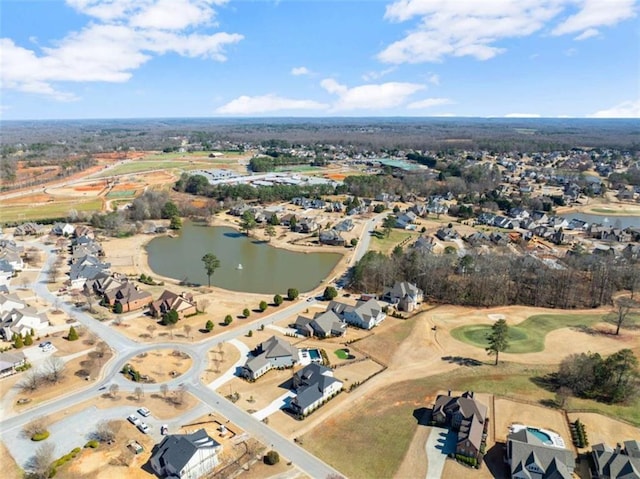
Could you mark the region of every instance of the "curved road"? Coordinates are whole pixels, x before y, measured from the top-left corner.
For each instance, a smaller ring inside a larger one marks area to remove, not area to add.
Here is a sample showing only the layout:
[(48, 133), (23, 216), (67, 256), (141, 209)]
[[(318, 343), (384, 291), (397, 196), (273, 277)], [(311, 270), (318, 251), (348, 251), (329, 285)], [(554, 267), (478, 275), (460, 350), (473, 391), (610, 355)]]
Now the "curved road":
[[(94, 319), (83, 311), (68, 303), (59, 304), (63, 310), (98, 336), (112, 348), (114, 356), (104, 367), (102, 373), (103, 379), (84, 389), (44, 403), (31, 409), (24, 413), (6, 418), (0, 421), (0, 430), (6, 432), (22, 427), (35, 417), (49, 415), (95, 397), (104, 388), (108, 388), (110, 384), (118, 384), (121, 391), (134, 390), (133, 385), (118, 373), (124, 364), (134, 356), (143, 352), (160, 348), (174, 348), (185, 352), (192, 357), (194, 366), (180, 377), (164, 383), (171, 387), (183, 384), (191, 394), (198, 398), (211, 409), (222, 415), (267, 446), (277, 450), (308, 475), (315, 478), (323, 478), (339, 472), (269, 427), (209, 388), (201, 382), (201, 376), (208, 364), (207, 352), (217, 344), (228, 341), (262, 325), (268, 325), (299, 313), (308, 307), (309, 302), (300, 300), (290, 306), (277, 311), (267, 317), (213, 337), (200, 343), (189, 344), (170, 342), (147, 344), (140, 344), (124, 336), (109, 326)], [(57, 298), (47, 288), (47, 271), (55, 259), (53, 247), (38, 245), (47, 255), (47, 259), (34, 285), (35, 292), (41, 297), (53, 304)], [(145, 392), (156, 392), (160, 390), (160, 384), (144, 385)], [(188, 412), (183, 415), (192, 419), (192, 415)], [(177, 422), (177, 417), (171, 422)]]

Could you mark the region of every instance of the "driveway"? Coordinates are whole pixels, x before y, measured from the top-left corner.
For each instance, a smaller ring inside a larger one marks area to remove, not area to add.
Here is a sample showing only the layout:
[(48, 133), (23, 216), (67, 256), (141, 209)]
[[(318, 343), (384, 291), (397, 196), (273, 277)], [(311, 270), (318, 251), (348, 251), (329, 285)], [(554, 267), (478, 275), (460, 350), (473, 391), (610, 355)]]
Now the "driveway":
[(456, 441), (457, 437), (456, 433), (445, 428), (437, 427), (433, 426), (431, 430), (425, 446), (426, 450), (428, 465), (426, 479), (440, 479), (443, 471), (448, 453), (455, 451)]
[(289, 391), (284, 394), (273, 401), (266, 407), (252, 414), (253, 417), (259, 420), (261, 420), (269, 416), (277, 411), (286, 407), (289, 405), (290, 399), (296, 396), (295, 392)]

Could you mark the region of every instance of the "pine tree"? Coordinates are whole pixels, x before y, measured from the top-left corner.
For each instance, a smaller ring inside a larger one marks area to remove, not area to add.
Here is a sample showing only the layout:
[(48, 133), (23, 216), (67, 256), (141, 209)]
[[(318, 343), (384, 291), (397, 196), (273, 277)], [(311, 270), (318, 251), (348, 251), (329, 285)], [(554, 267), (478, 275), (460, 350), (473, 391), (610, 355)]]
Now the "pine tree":
[(489, 345), (486, 349), (489, 355), (495, 355), (496, 359), (494, 364), (498, 364), (499, 353), (506, 350), (509, 344), (508, 339), (508, 327), (505, 319), (501, 319), (492, 324), (491, 331), (487, 337)]
[(76, 330), (72, 325), (69, 330), (68, 337), (66, 338), (70, 341), (74, 341), (80, 339)]
[(14, 339), (14, 343), (13, 344), (14, 348), (19, 349), (23, 347), (24, 345), (23, 339), (21, 335), (20, 334), (16, 334)]

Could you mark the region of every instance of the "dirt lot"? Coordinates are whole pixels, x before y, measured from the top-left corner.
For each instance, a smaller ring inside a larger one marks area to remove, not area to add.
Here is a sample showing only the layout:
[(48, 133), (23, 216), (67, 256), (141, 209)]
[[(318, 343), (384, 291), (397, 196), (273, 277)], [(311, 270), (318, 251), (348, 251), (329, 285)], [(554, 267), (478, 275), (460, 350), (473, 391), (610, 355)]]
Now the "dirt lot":
[(209, 384), (230, 368), (240, 357), (240, 353), (237, 348), (230, 344), (226, 343), (222, 343), (222, 353), (219, 346), (217, 346), (209, 350), (209, 364), (203, 375), (202, 379), (205, 384)]
[[(569, 418), (572, 422), (578, 419), (584, 424), (590, 445), (601, 443), (605, 443), (612, 447), (627, 440), (640, 438), (640, 428), (635, 427), (628, 424), (599, 414), (591, 413), (569, 413)], [(589, 451), (589, 447), (581, 452)]]
[(567, 422), (563, 413), (557, 410), (535, 405), (518, 402), (501, 398), (495, 398), (496, 415), (494, 424), (495, 428), (496, 438), (497, 442), (506, 442), (509, 426), (513, 424), (522, 424), (548, 430), (559, 434), (565, 440), (565, 445), (568, 449), (572, 449), (571, 437)]
[(252, 383), (240, 378), (234, 378), (221, 387), (217, 392), (225, 396), (231, 394), (231, 392), (237, 392), (241, 395), (236, 405), (246, 411), (257, 411), (269, 405), (272, 401), (286, 393), (289, 389), (293, 372), (290, 368), (285, 370), (271, 370), (261, 377)]
[(189, 356), (177, 350), (162, 349), (142, 353), (131, 359), (129, 364), (139, 372), (143, 376), (148, 376), (150, 382), (157, 383), (164, 382), (178, 377), (186, 372), (192, 367), (193, 361)]
[(24, 477), (19, 466), (17, 464), (5, 445), (1, 440), (0, 443), (0, 461), (2, 465), (3, 479), (21, 479)]

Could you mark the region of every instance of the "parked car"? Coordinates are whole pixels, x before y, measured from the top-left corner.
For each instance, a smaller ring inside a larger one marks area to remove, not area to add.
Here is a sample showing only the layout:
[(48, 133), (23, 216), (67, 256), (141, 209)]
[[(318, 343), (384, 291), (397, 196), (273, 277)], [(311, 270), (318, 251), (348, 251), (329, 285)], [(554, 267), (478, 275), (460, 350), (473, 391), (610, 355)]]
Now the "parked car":
[(151, 413), (150, 410), (145, 407), (142, 407), (137, 410), (137, 411), (140, 415), (144, 417), (148, 417)]
[(49, 341), (47, 341), (39, 344), (39, 347), (42, 348), (51, 347), (52, 345), (53, 344)]
[(141, 423), (137, 425), (137, 427), (142, 433), (147, 434), (150, 428), (149, 427), (146, 423), (142, 422)]
[(127, 417), (128, 421), (137, 426), (138, 425), (142, 422), (141, 421), (138, 417), (133, 414), (132, 414)]
[(161, 427), (161, 435), (166, 435), (168, 434), (168, 430), (169, 426), (167, 424), (163, 424)]

